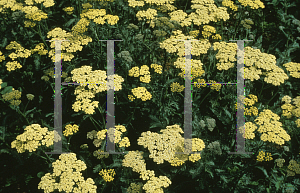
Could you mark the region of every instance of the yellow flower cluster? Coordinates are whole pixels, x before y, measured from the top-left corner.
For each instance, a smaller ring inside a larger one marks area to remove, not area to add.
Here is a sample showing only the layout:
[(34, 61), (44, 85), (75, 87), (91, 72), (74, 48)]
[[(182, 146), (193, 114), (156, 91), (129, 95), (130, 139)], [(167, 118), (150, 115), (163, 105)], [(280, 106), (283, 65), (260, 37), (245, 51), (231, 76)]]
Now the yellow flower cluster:
[(175, 0), (144, 0), (146, 3), (152, 5), (153, 4), (158, 5), (169, 4), (173, 4)]
[(208, 24), (211, 21), (216, 22), (222, 19), (224, 21), (228, 20), (230, 18), (228, 13), (227, 12), (227, 8), (225, 7), (217, 7), (215, 4), (214, 0), (192, 0), (191, 3), (192, 1), (191, 9), (196, 9), (196, 11), (191, 13), (189, 13), (191, 14), (187, 17), (193, 21), (194, 25), (196, 25), (200, 26), (204, 24)]
[(79, 126), (75, 124), (72, 126), (71, 124), (67, 124), (69, 125), (66, 125), (64, 132), (63, 130), (63, 135), (66, 136), (73, 135), (75, 132), (76, 134), (79, 129)]
[(283, 167), (283, 163), (286, 161), (283, 159), (276, 159), (275, 162), (276, 162), (278, 167)]
[(12, 91), (8, 93), (3, 94), (2, 97), (5, 100), (3, 101), (8, 101), (12, 104), (10, 105), (19, 106), (21, 102), (21, 100), (18, 100), (21, 98), (21, 94), (23, 94), (18, 90), (14, 90), (16, 89), (12, 88)]
[(24, 21), (24, 26), (27, 27), (33, 27), (37, 25), (33, 22), (29, 21)]
[[(201, 60), (192, 59), (190, 60), (191, 62), (191, 79), (192, 81), (195, 77), (199, 77), (205, 74), (205, 71), (203, 69), (203, 62), (202, 64)], [(176, 68), (180, 68), (182, 72), (177, 75), (185, 79), (185, 67), (186, 61), (185, 57), (178, 57), (176, 61), (175, 60), (174, 65)]]
[(154, 171), (150, 170), (146, 170), (146, 164), (144, 159), (143, 158), (143, 152), (140, 152), (136, 150), (137, 151), (130, 151), (125, 155), (123, 160), (122, 161), (122, 165), (125, 167), (131, 167), (133, 171), (139, 173), (141, 178), (144, 180), (148, 180), (146, 184), (142, 187), (147, 193), (156, 192), (163, 192), (162, 188), (160, 187), (168, 187), (171, 182), (167, 177), (163, 176), (159, 176), (159, 178), (155, 177)]
[(182, 27), (186, 26), (190, 26), (191, 24), (191, 20), (192, 22), (191, 18), (185, 18), (187, 17), (187, 13), (183, 12), (183, 10), (178, 10), (174, 11), (170, 13), (169, 14), (170, 18), (171, 16), (170, 21), (175, 21), (179, 23)]
[[(42, 177), (40, 182), (38, 185), (38, 189), (42, 189), (46, 192), (52, 192), (56, 190), (60, 192), (65, 191), (63, 192), (70, 193), (79, 193), (83, 192), (90, 193), (96, 193), (97, 187), (93, 179), (89, 178), (85, 181), (83, 177), (81, 171), (83, 171), (87, 168), (84, 162), (80, 160), (77, 160), (75, 153), (68, 153), (59, 155), (59, 159), (52, 163), (53, 170), (53, 174), (47, 173)], [(57, 183), (56, 179), (59, 179), (59, 182)]]
[[(31, 54), (30, 50), (26, 49), (23, 48), (20, 44), (15, 41), (11, 41), (9, 45), (6, 46), (6, 49), (9, 50), (16, 50), (10, 54), (9, 53), (9, 57), (13, 60), (17, 59), (18, 58), (28, 58)], [(9, 71), (13, 71), (17, 68), (21, 68), (22, 67), (19, 62), (15, 61), (11, 62), (7, 62), (6, 64), (8, 72)]]
[(203, 79), (197, 79), (197, 82), (194, 82), (194, 86), (198, 88), (202, 87), (206, 87), (206, 84), (203, 84), (207, 82)]
[(185, 87), (184, 86), (179, 84), (180, 83), (174, 82), (169, 86), (171, 87), (171, 91), (174, 92), (182, 92), (183, 91)]
[(201, 54), (206, 54), (208, 50), (211, 46), (209, 40), (205, 39), (197, 41), (194, 41), (193, 36), (186, 36), (179, 30), (175, 31), (173, 31), (174, 35), (160, 43), (160, 48), (165, 49), (169, 53), (173, 53), (178, 52), (177, 55), (181, 57), (185, 56), (185, 46), (183, 41), (176, 41), (179, 40), (184, 40), (188, 39), (192, 40), (191, 45), (192, 45), (191, 54), (197, 56), (198, 56)]
[(97, 150), (93, 152), (93, 156), (97, 157), (97, 159), (108, 158), (109, 157), (109, 153), (107, 152), (104, 153), (104, 150), (100, 149)]
[[(282, 65), (285, 66), (288, 71), (290, 72), (290, 76), (294, 77), (295, 78), (300, 78), (300, 63), (290, 62)], [(0, 60), (1, 62), (1, 58)]]
[[(22, 3), (16, 2), (16, 0), (12, 0), (8, 1), (1, 1), (0, 6), (0, 12), (3, 12), (4, 13), (3, 9), (8, 9), (9, 7), (12, 11), (21, 10), (23, 6), (23, 4)], [(6, 17), (5, 19), (7, 19)]]
[(42, 11), (37, 8), (39, 7), (33, 6), (29, 5), (31, 6), (26, 6), (21, 9), (22, 11), (22, 12), (26, 13), (25, 18), (30, 19), (34, 21), (41, 21), (42, 19), (46, 19), (48, 18), (47, 14)]
[(89, 20), (85, 18), (81, 18), (77, 23), (76, 25), (72, 27), (72, 29), (73, 33), (78, 34), (82, 34), (88, 30), (87, 26), (88, 27), (90, 23), (90, 21)]
[[(159, 131), (163, 134), (153, 133), (149, 131), (142, 133), (138, 140), (138, 145), (141, 145), (148, 149), (150, 153), (149, 157), (154, 159), (152, 160), (158, 164), (161, 164), (167, 161), (173, 166), (180, 166), (188, 159), (188, 155), (184, 154), (175, 154), (175, 152), (184, 152), (184, 138), (179, 134), (183, 132), (179, 125), (173, 125)], [(200, 139), (196, 138), (192, 138), (192, 151), (195, 152), (203, 150), (205, 146), (204, 142)], [(200, 154), (194, 154), (190, 156), (190, 161), (197, 161), (201, 159)]]
[(18, 68), (22, 68), (21, 64), (19, 62), (15, 61), (11, 62), (7, 62), (6, 65), (8, 71), (13, 71), (17, 69)]
[(299, 126), (300, 128), (300, 119), (297, 119), (295, 122), (298, 128)]
[(199, 30), (193, 30), (195, 31), (191, 31), (190, 30), (189, 35), (194, 37), (195, 39), (199, 34)]
[(3, 82), (1, 78), (0, 80), (0, 90), (2, 88), (1, 85)]
[(142, 190), (143, 184), (139, 182), (140, 183), (132, 183), (131, 182), (130, 187), (127, 188), (127, 192), (130, 193), (142, 193)]
[(257, 129), (257, 126), (251, 122), (246, 122), (245, 125), (245, 129), (243, 132), (244, 127), (243, 126), (239, 128), (240, 133), (242, 133), (244, 138), (248, 139), (252, 139), (256, 136), (255, 135), (253, 132)]
[(0, 62), (4, 61), (5, 59), (5, 57), (1, 51), (0, 52)]
[(204, 38), (210, 38), (208, 37), (212, 35), (212, 33), (216, 33), (216, 30), (213, 26), (205, 25), (204, 24), (202, 34)]
[(250, 6), (251, 9), (265, 8), (264, 4), (259, 0), (238, 0), (241, 4), (242, 5), (245, 7), (248, 6)]
[(165, 31), (159, 30), (154, 30), (153, 33), (156, 37), (164, 37), (167, 33)]
[(154, 19), (155, 16), (157, 16), (157, 10), (149, 8), (145, 11), (138, 11), (136, 15), (136, 16), (140, 22), (143, 18), (146, 18), (147, 19), (147, 23), (151, 23), (149, 22)]
[(267, 156), (265, 156), (265, 152), (264, 151), (260, 151), (258, 156), (257, 157), (257, 161), (261, 162), (265, 160), (265, 161), (269, 161), (273, 160), (271, 153), (267, 153)]
[(107, 133), (110, 140), (114, 138), (114, 143), (118, 143), (119, 145), (119, 147), (128, 147), (130, 146), (130, 142), (128, 137), (121, 138), (122, 133), (126, 132), (126, 128), (122, 125), (115, 125), (116, 129), (110, 128), (107, 132), (107, 129), (103, 129), (103, 130), (97, 132), (94, 130), (90, 132), (87, 133), (87, 138), (90, 139), (94, 140), (93, 142), (96, 147), (98, 147), (101, 145), (102, 139), (103, 141), (106, 137), (106, 133)]
[(66, 7), (62, 9), (64, 10), (62, 11), (65, 11), (67, 14), (71, 15), (73, 13), (74, 9), (73, 7)]
[[(219, 91), (221, 89), (222, 85), (223, 84), (213, 84), (209, 85), (212, 87), (210, 87), (212, 91), (213, 90)], [(210, 80), (209, 83), (216, 83), (216, 81)]]
[(143, 188), (146, 192), (147, 193), (158, 192), (156, 193), (163, 192), (163, 189), (160, 187), (165, 187), (165, 188), (169, 186), (171, 183), (171, 181), (165, 176), (161, 176), (157, 177), (153, 177), (149, 180), (146, 183), (143, 187)]
[(89, 3), (86, 3), (82, 4), (83, 9), (88, 9), (94, 7)]
[(153, 19), (151, 25), (150, 23), (150, 27), (154, 28), (155, 26), (160, 28), (161, 29), (166, 30), (170, 29), (174, 29), (175, 27), (173, 23), (176, 23), (176, 21), (172, 20), (174, 21), (169, 20), (169, 18), (165, 17), (157, 17), (159, 18), (155, 18)]
[(128, 75), (131, 76), (137, 77), (141, 76), (140, 79), (141, 82), (149, 83), (151, 80), (151, 78), (149, 68), (147, 65), (142, 65), (140, 69), (137, 66), (130, 69)]
[(18, 152), (19, 153), (23, 153), (27, 150), (30, 152), (35, 151), (38, 147), (42, 145), (46, 145), (48, 147), (52, 145), (53, 145), (53, 141), (57, 142), (61, 140), (61, 138), (55, 130), (53, 131), (48, 131), (48, 128), (44, 127), (43, 129), (39, 124), (30, 124), (32, 125), (28, 126), (24, 129), (26, 131), (22, 134), (17, 136), (15, 140), (11, 143), (11, 148), (16, 148)]
[(106, 182), (110, 182), (114, 180), (114, 177), (116, 174), (114, 170), (115, 169), (107, 169), (109, 170), (105, 169), (102, 169), (99, 173)]
[(218, 70), (227, 70), (235, 66), (233, 62), (236, 61), (237, 48), (237, 44), (235, 43), (217, 42), (216, 41), (213, 45), (214, 50), (219, 50), (215, 58), (219, 60), (219, 63), (216, 64)]
[(282, 123), (278, 121), (281, 118), (276, 114), (274, 113), (270, 110), (266, 109), (265, 108), (263, 112), (260, 112), (259, 117), (258, 117), (254, 120), (258, 126), (259, 125), (260, 125), (258, 130), (257, 131), (264, 134), (261, 135), (261, 140), (263, 141), (267, 141), (275, 143), (279, 145), (283, 145), (284, 143), (284, 141), (288, 141), (291, 139), (290, 137), (285, 130), (281, 127), (282, 125)]
[(151, 93), (147, 91), (148, 90), (144, 87), (136, 87), (138, 88), (134, 88), (130, 91), (132, 91), (133, 95), (128, 95), (128, 97), (131, 101), (135, 99), (135, 97), (140, 98), (141, 98), (142, 101), (150, 100), (152, 97)]
[(178, 8), (173, 5), (167, 3), (167, 4), (162, 5), (157, 7), (156, 9), (159, 11), (164, 13), (168, 11), (173, 11), (177, 9)]
[(31, 49), (31, 54), (35, 53), (33, 52), (38, 52), (39, 55), (45, 55), (49, 52), (48, 51), (44, 49), (44, 44), (42, 43), (40, 43), (36, 45), (34, 49)]
[[(276, 64), (276, 58), (274, 55), (263, 53), (261, 53), (259, 49), (254, 49), (250, 47), (245, 47), (245, 55), (244, 53), (245, 66), (248, 66), (249, 68), (245, 67), (244, 72), (245, 70), (245, 79), (250, 79), (252, 82), (255, 78), (257, 80), (261, 77), (258, 75), (262, 74), (261, 70), (256, 69), (259, 68), (269, 71), (264, 79), (264, 81), (268, 83), (272, 83), (274, 85), (279, 87), (280, 83), (284, 83), (284, 80), (288, 79), (288, 77), (281, 68), (279, 68)], [(255, 66), (252, 65), (255, 63)]]
[[(293, 99), (294, 107), (291, 103), (290, 105), (291, 101), (291, 97), (287, 95), (282, 98), (282, 102), (284, 102), (287, 104), (283, 104), (281, 107), (283, 110), (283, 116), (286, 116), (287, 118), (291, 118), (292, 116), (293, 115), (297, 117), (300, 117), (300, 96), (297, 96), (297, 97)], [(296, 123), (298, 125), (299, 120), (297, 120)]]
[[(248, 97), (250, 98), (244, 98), (244, 97), (242, 94), (240, 97), (242, 101), (242, 103), (246, 105), (247, 106), (251, 106), (250, 108), (245, 108), (244, 111), (244, 115), (248, 115), (251, 116), (251, 114), (255, 115), (255, 117), (258, 113), (258, 111), (257, 107), (253, 107), (252, 105), (254, 105), (256, 101), (257, 103), (258, 101), (257, 96), (253, 95), (254, 94), (249, 94)], [(237, 107), (237, 102), (235, 105), (236, 110), (237, 108), (241, 109), (245, 107), (239, 103), (239, 107)]]
[(139, 7), (143, 7), (144, 6), (144, 2), (142, 1), (128, 0), (129, 5), (130, 7), (134, 7), (138, 6)]
[[(61, 49), (62, 51), (66, 50), (66, 53), (64, 52), (61, 53), (61, 58), (65, 61), (71, 61), (74, 57), (73, 53), (71, 52), (81, 51), (83, 47), (80, 45), (86, 45), (90, 42), (92, 42), (91, 38), (85, 35), (73, 34), (68, 32), (68, 33), (60, 28), (55, 28), (47, 33), (47, 38), (53, 38), (50, 40), (70, 40), (68, 41), (62, 41), (61, 44)], [(49, 57), (51, 57), (52, 61), (55, 62), (55, 49), (51, 49), (49, 53)], [(52, 41), (50, 46), (51, 48), (55, 48), (55, 41)]]
[(151, 64), (151, 68), (154, 68), (155, 72), (159, 74), (162, 74), (162, 66), (157, 64)]
[(294, 173), (299, 174), (300, 174), (300, 165), (296, 162), (298, 161), (292, 160), (291, 159), (289, 163), (288, 170), (292, 171), (289, 173), (293, 173), (294, 174), (289, 176), (293, 176), (296, 174)]
[(253, 21), (249, 19), (244, 19), (246, 20), (242, 20), (241, 23), (242, 24), (244, 28), (249, 29), (253, 28), (250, 26), (254, 24), (254, 22)]
[(212, 36), (212, 39), (219, 40), (223, 39), (222, 38), (220, 34), (216, 34)]
[[(74, 94), (78, 96), (76, 96), (76, 101), (73, 105), (72, 107), (76, 113), (80, 110), (82, 110), (86, 112), (86, 114), (93, 114), (94, 112), (94, 107), (98, 107), (98, 101), (93, 101), (92, 104), (90, 98), (94, 98), (97, 93), (105, 91), (108, 89), (110, 89), (114, 88), (114, 91), (118, 91), (122, 89), (122, 82), (124, 82), (124, 79), (120, 76), (116, 74), (113, 75), (115, 76), (109, 76), (108, 79), (105, 71), (99, 70), (92, 71), (92, 67), (90, 66), (82, 66), (81, 68), (77, 68), (71, 71), (72, 77), (73, 82), (84, 83), (77, 87), (76, 88)], [(107, 80), (106, 79), (105, 81), (106, 77), (112, 84), (107, 84)], [(89, 90), (85, 90), (86, 85), (87, 86)], [(110, 81), (112, 79), (115, 81)]]
[(238, 10), (238, 6), (234, 4), (234, 2), (230, 0), (223, 0), (222, 3), (223, 6), (228, 7), (233, 10), (236, 11)]
[[(30, 94), (27, 94), (26, 96), (28, 100), (33, 100), (34, 99), (34, 95)], [(0, 86), (0, 88), (1, 88), (1, 87)]]

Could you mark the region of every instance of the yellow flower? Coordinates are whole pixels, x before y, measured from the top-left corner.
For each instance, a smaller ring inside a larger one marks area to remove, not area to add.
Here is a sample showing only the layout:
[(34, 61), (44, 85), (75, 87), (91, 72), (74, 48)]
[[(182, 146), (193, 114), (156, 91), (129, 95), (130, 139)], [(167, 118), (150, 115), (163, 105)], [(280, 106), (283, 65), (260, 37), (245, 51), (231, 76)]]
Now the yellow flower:
[(267, 153), (267, 156), (265, 157), (265, 161), (270, 161), (274, 159), (271, 157), (271, 153)]
[(85, 3), (83, 4), (82, 5), (83, 9), (87, 9), (92, 8), (92, 5), (89, 3)]
[(133, 7), (137, 7), (135, 6), (142, 7), (144, 6), (144, 2), (142, 1), (128, 0), (129, 5), (127, 6)]
[(131, 90), (134, 96), (138, 98), (141, 98), (142, 100), (143, 101), (150, 100), (152, 97), (151, 93), (147, 91), (148, 90), (144, 87), (137, 87), (139, 88), (135, 88)]
[(105, 151), (101, 149), (97, 149), (99, 150), (94, 151), (93, 156), (97, 157), (97, 159), (108, 158), (109, 157), (109, 153), (107, 152), (103, 152)]
[(286, 95), (280, 100), (283, 102), (287, 103), (287, 104), (291, 103), (292, 98), (290, 96)]
[(0, 79), (0, 90), (1, 88), (1, 84), (3, 83), (2, 79)]
[(103, 179), (107, 182), (113, 181), (114, 180), (113, 176), (114, 177), (116, 173), (115, 173), (114, 169), (107, 169), (109, 170), (105, 169), (102, 169), (99, 173), (99, 175), (101, 175)]
[(129, 74), (128, 75), (130, 76), (139, 77), (140, 73), (139, 75), (140, 70), (139, 72), (139, 67), (133, 67), (129, 70)]
[(199, 30), (193, 30), (195, 31), (191, 31), (190, 30), (189, 35), (194, 37), (195, 38), (198, 36), (199, 32)]
[(141, 183), (132, 183), (131, 182), (130, 187), (127, 188), (127, 192), (130, 193), (142, 193), (142, 188), (143, 184)]
[(81, 33), (81, 34), (87, 31), (88, 29), (87, 27), (89, 26), (90, 22), (89, 20), (85, 18), (81, 18), (73, 28), (72, 26), (72, 30), (75, 34), (77, 33)]
[(56, 131), (48, 131), (48, 128), (44, 127), (45, 128), (41, 128), (39, 124), (30, 124), (32, 125), (28, 126), (24, 129), (26, 131), (22, 134), (17, 136), (15, 140), (11, 143), (11, 148), (16, 148), (18, 152), (19, 153), (23, 153), (27, 150), (30, 152), (35, 151), (38, 147), (42, 145), (46, 145), (48, 147), (51, 145), (53, 145), (53, 141), (57, 142), (61, 140), (60, 136), (54, 138), (54, 135), (58, 135), (57, 133), (55, 134)]
[(260, 151), (258, 156), (257, 157), (257, 161), (261, 161), (260, 162), (264, 160), (265, 152), (264, 151)]
[(223, 0), (222, 3), (222, 5), (230, 8), (235, 11), (237, 11), (238, 7), (238, 6), (235, 5), (234, 2), (233, 2), (230, 0)]
[(295, 78), (300, 78), (300, 63), (290, 62), (282, 65), (285, 66), (288, 71), (290, 72), (290, 76), (294, 77)]
[(183, 91), (185, 87), (184, 86), (179, 84), (180, 83), (174, 82), (169, 86), (171, 87), (171, 91), (174, 92), (182, 92)]
[(150, 23), (150, 20), (153, 20), (156, 15), (157, 17), (157, 10), (149, 8), (145, 11), (138, 11), (136, 15), (136, 16), (140, 22), (142, 19), (142, 18), (146, 18), (148, 20), (147, 23)]
[(65, 136), (74, 135), (72, 134), (77, 133), (79, 126), (75, 124), (72, 126), (71, 124), (67, 124), (69, 125), (66, 125), (65, 130), (64, 129), (63, 133)]
[(1, 51), (0, 52), (0, 62), (4, 61), (5, 60), (5, 56), (3, 55)]
[(128, 137), (124, 137), (119, 143), (119, 146), (122, 147), (129, 147), (130, 145), (129, 138)]
[(259, 0), (238, 0), (241, 4), (242, 5), (245, 7), (248, 6), (250, 6), (251, 9), (265, 8), (264, 4)]
[(83, 192), (85, 189), (92, 193), (96, 193), (97, 186), (96, 186), (94, 181), (89, 177), (86, 181), (80, 172), (87, 168), (84, 162), (80, 160), (77, 160), (75, 153), (69, 153), (65, 154), (60, 154), (59, 159), (52, 163), (53, 170), (53, 174), (47, 173), (42, 177), (40, 182), (38, 185), (38, 189), (42, 189), (46, 192), (52, 192), (56, 190), (60, 192)]
[(33, 100), (34, 99), (34, 95), (30, 94), (25, 95), (27, 96), (28, 100)]
[(72, 7), (66, 7), (62, 9), (64, 10), (63, 11), (67, 12), (67, 14), (71, 15), (73, 12), (74, 8)]
[(157, 64), (151, 64), (151, 68), (154, 68), (156, 73), (161, 74), (162, 74), (162, 66)]
[(117, 24), (118, 20), (119, 22), (119, 17), (115, 15), (116, 16), (108, 14), (104, 16), (103, 19), (107, 19), (107, 23), (111, 25), (113, 25)]

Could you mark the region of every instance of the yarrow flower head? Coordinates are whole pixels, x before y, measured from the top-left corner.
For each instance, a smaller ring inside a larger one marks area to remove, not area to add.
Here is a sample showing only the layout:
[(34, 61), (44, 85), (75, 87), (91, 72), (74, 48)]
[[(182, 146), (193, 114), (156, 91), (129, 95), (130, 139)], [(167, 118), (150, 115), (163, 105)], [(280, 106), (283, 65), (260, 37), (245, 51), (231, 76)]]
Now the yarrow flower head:
[(64, 136), (74, 135), (72, 134), (77, 133), (79, 126), (75, 124), (72, 126), (71, 124), (67, 124), (69, 125), (66, 125), (65, 130), (63, 132)]
[(55, 130), (53, 131), (48, 131), (48, 128), (44, 127), (43, 129), (39, 124), (30, 124), (32, 125), (28, 126), (24, 129), (26, 131), (22, 134), (17, 136), (15, 140), (11, 143), (11, 147), (17, 149), (18, 153), (23, 153), (27, 150), (30, 152), (36, 151), (38, 147), (42, 145), (46, 145), (48, 147), (52, 145), (54, 141), (57, 142), (61, 140), (61, 138)]
[[(38, 185), (38, 189), (42, 189), (46, 192), (52, 192), (56, 190), (60, 191), (69, 192), (83, 192), (96, 193), (97, 187), (93, 179), (89, 178), (85, 181), (83, 177), (81, 171), (83, 171), (87, 168), (84, 162), (80, 160), (77, 160), (75, 153), (67, 153), (59, 155), (59, 159), (52, 163), (53, 173), (47, 173), (42, 177), (40, 182)], [(59, 183), (56, 182), (57, 178), (59, 181)]]
[(116, 174), (114, 170), (115, 169), (107, 169), (109, 170), (105, 169), (102, 169), (99, 173), (106, 182), (110, 182), (114, 180), (114, 177)]

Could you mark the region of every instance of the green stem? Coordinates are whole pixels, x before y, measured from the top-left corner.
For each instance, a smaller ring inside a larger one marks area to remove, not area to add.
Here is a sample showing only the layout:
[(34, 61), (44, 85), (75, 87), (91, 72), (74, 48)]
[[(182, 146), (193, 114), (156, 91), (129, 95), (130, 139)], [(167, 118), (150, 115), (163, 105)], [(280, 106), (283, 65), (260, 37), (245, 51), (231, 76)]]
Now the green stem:
[(21, 114), (26, 120), (28, 124), (29, 126), (30, 124), (26, 117), (19, 109), (20, 108), (15, 108), (18, 110), (19, 114)]
[(25, 113), (27, 106), (29, 102), (30, 101), (28, 101), (25, 107), (23, 114)]
[(199, 104), (199, 107), (205, 99), (212, 91), (211, 89), (209, 92), (202, 100)]
[(273, 96), (267, 103), (266, 105), (268, 105), (274, 97), (278, 94), (279, 90), (279, 88), (277, 91)]

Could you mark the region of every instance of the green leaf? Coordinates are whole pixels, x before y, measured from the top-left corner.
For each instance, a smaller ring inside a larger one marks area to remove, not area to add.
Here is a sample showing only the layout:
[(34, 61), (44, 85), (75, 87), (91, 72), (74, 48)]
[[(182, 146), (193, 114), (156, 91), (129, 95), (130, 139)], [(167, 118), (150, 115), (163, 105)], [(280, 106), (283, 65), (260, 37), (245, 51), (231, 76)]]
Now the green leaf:
[(38, 178), (42, 178), (45, 174), (45, 172), (39, 172), (37, 175)]
[(266, 169), (260, 166), (256, 166), (256, 168), (260, 169), (262, 172), (263, 170), (263, 172), (268, 179), (269, 177), (266, 170), (264, 170)]
[(95, 173), (99, 172), (102, 168), (103, 167), (99, 164), (97, 165), (93, 168), (93, 173)]
[(9, 87), (5, 87), (1, 92), (2, 95), (7, 93), (11, 92), (13, 87), (11, 86), (7, 86)]
[(228, 181), (226, 177), (227, 176), (221, 175), (220, 178), (226, 183), (228, 183)]
[(74, 18), (72, 19), (71, 19), (63, 25), (66, 27), (70, 27), (69, 26), (76, 21), (76, 19)]
[[(36, 109), (36, 107), (34, 107), (34, 108), (25, 112), (25, 116), (30, 113)], [(53, 113), (52, 112), (52, 114), (53, 114)]]
[(7, 86), (7, 82), (3, 82), (1, 85), (1, 89), (5, 88)]

